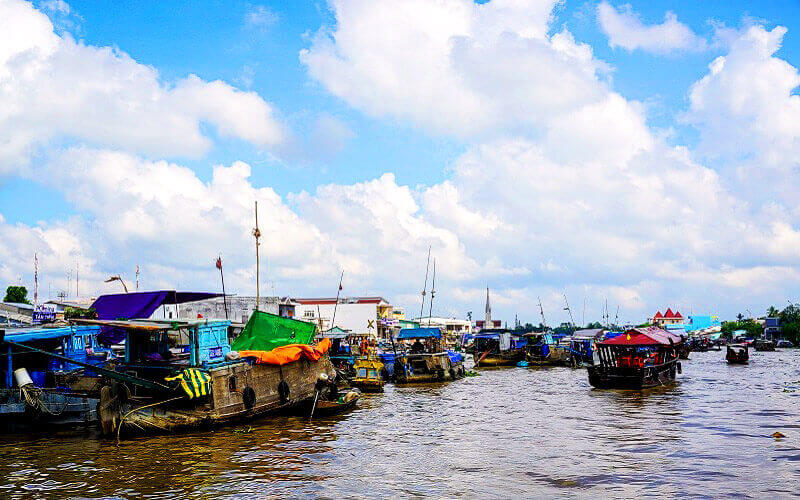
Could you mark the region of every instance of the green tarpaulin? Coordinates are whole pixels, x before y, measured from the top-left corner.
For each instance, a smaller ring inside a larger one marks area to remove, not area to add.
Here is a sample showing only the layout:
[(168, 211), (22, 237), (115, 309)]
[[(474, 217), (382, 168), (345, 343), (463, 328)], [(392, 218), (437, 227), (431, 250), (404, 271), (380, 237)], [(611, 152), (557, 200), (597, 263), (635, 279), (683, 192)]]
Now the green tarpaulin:
[(239, 351), (248, 350), (269, 351), (275, 348), (290, 344), (310, 344), (314, 338), (316, 331), (316, 325), (260, 311), (254, 311), (242, 332), (232, 343), (232, 349)]

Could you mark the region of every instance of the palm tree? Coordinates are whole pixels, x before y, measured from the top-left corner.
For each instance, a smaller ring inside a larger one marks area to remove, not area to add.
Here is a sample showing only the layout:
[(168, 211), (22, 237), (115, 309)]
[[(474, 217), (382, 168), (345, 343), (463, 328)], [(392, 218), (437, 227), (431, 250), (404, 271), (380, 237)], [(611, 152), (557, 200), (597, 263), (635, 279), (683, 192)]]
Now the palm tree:
[(769, 317), (779, 317), (777, 316), (781, 313), (780, 312), (775, 306), (770, 306), (767, 311), (766, 316)]

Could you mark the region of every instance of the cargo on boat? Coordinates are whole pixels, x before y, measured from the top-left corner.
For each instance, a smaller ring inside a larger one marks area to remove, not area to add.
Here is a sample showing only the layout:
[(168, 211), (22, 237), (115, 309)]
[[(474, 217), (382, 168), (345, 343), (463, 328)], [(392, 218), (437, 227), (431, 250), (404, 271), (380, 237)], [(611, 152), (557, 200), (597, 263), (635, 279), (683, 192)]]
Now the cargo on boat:
[(125, 337), (125, 360), (113, 365), (114, 373), (102, 373), (105, 384), (101, 390), (98, 411), (103, 435), (160, 433), (221, 425), (262, 416), (301, 405), (314, 397), (316, 382), (321, 374), (333, 377), (335, 373), (326, 354), (331, 342), (325, 338), (318, 345), (310, 345), (316, 330), (314, 325), (255, 310), (239, 337), (230, 345), (228, 338), (229, 320), (174, 321), (90, 321), (106, 328), (118, 329)]
[(409, 329), (401, 329), (396, 338), (400, 344), (398, 353), (395, 359), (394, 375), (396, 384), (407, 384), (446, 381), (462, 378), (465, 374), (462, 354), (448, 351), (442, 345), (442, 334), (438, 328), (411, 328)]
[(496, 366), (514, 366), (520, 361), (525, 360), (525, 348), (527, 341), (525, 337), (514, 334), (511, 330), (503, 329), (484, 329), (480, 333), (473, 335), (474, 355), (475, 367)]
[(682, 338), (658, 327), (631, 328), (623, 334), (604, 341), (597, 344), (599, 363), (587, 367), (590, 384), (595, 388), (606, 389), (642, 389), (665, 384), (674, 381), (681, 368), (678, 358), (678, 353), (682, 343)]

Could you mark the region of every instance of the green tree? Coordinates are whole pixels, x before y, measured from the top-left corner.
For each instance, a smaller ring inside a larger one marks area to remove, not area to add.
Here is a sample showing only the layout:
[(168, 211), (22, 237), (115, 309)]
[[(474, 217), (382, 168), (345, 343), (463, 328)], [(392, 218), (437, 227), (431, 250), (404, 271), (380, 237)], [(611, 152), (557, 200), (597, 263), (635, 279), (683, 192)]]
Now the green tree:
[(27, 298), (27, 288), (23, 286), (8, 286), (6, 290), (5, 298), (3, 300), (4, 302), (8, 302), (30, 304)]
[(780, 313), (780, 311), (774, 306), (770, 306), (767, 311), (766, 314), (767, 317), (778, 317)]

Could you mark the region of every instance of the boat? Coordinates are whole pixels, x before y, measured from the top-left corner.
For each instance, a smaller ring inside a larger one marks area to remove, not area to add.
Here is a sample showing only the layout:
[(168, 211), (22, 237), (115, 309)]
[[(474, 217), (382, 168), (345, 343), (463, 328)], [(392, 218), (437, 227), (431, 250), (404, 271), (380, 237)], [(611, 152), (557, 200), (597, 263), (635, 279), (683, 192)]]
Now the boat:
[(64, 326), (51, 328), (22, 328), (5, 331), (0, 329), (0, 346), (4, 359), (0, 367), (2, 374), (0, 385), (0, 426), (6, 430), (50, 429), (56, 427), (92, 426), (97, 422), (96, 406), (99, 401), (99, 381), (96, 371), (112, 358), (111, 352), (97, 344), (98, 327), (85, 327)]
[(315, 325), (255, 310), (239, 336), (230, 344), (228, 338), (229, 321), (205, 319), (188, 321), (166, 320), (80, 320), (120, 331), (125, 335), (125, 358), (111, 369), (101, 371), (105, 383), (100, 392), (99, 419), (103, 436), (163, 433), (225, 425), (299, 407), (313, 399), (317, 380), (321, 374), (334, 377), (335, 371), (327, 356), (331, 340), (323, 338), (317, 345), (310, 345), (316, 333)]
[(355, 408), (361, 395), (359, 389), (351, 389), (343, 393), (339, 394), (335, 400), (317, 400), (315, 404), (312, 401), (312, 412), (309, 418), (318, 417), (326, 417), (340, 414)]
[(397, 335), (396, 340), (400, 343), (399, 350), (395, 358), (394, 375), (396, 384), (407, 384), (437, 382), (460, 379), (465, 376), (465, 370), (463, 364), (463, 356), (459, 353), (448, 351), (443, 347), (441, 329), (432, 327), (416, 328), (401, 329)]
[(515, 335), (511, 330), (503, 329), (486, 329), (473, 336), (474, 347), (474, 351), (473, 355), (476, 367), (495, 366), (514, 366), (520, 361), (525, 360), (525, 346), (527, 343), (526, 338), (519, 335)]
[(754, 350), (762, 352), (769, 351), (775, 351), (776, 345), (774, 341), (763, 339), (756, 339), (753, 343)]
[(553, 339), (552, 332), (533, 332), (526, 334), (527, 342), (525, 349), (525, 359), (529, 366), (566, 366), (571, 363), (571, 354), (568, 346), (564, 345), (560, 345)]
[(726, 355), (726, 360), (728, 364), (749, 364), (749, 349), (747, 344), (732, 344), (727, 346)]
[(776, 347), (779, 348), (793, 348), (794, 344), (790, 341), (789, 340), (781, 339), (776, 342)]
[(681, 366), (678, 360), (678, 353), (681, 348), (682, 338), (658, 327), (629, 328), (624, 334), (597, 343), (599, 362), (587, 368), (590, 383), (593, 387), (601, 389), (643, 389), (666, 384), (675, 380), (676, 374), (681, 372)]
[(355, 376), (350, 381), (351, 386), (357, 388), (363, 392), (383, 392), (385, 381), (383, 374), (385, 370), (384, 364), (373, 355), (368, 355), (357, 359), (354, 363)]

